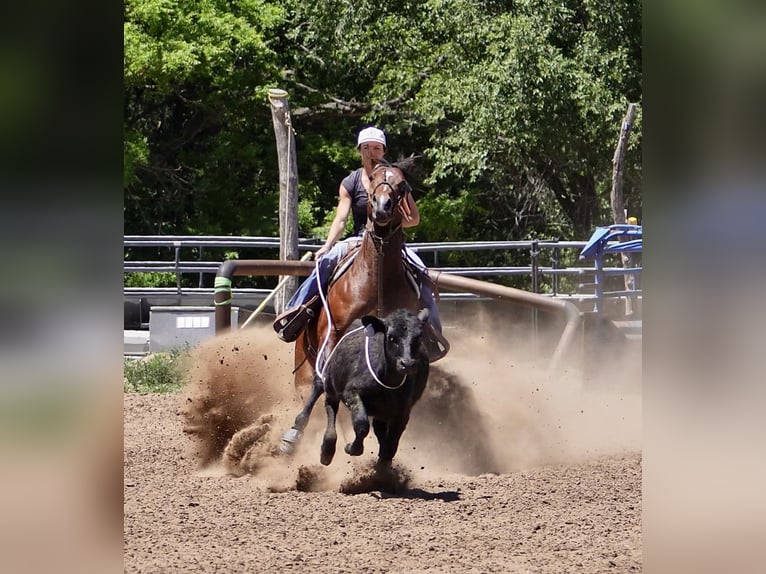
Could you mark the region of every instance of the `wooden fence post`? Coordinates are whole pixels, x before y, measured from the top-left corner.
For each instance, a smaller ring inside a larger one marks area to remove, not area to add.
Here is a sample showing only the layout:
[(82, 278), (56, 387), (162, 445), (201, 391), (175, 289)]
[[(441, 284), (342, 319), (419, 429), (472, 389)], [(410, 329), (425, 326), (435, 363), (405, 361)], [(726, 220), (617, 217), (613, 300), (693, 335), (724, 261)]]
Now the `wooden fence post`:
[[(280, 198), (279, 204), (280, 260), (298, 260), (298, 224), (297, 215), (298, 193), (297, 158), (295, 142), (295, 133), (291, 123), (291, 119), (286, 91), (279, 89), (271, 89), (268, 93), (278, 153)], [(277, 314), (283, 311), (286, 303), (298, 287), (299, 277), (287, 276), (282, 288), (275, 296), (275, 307)]]
[[(630, 102), (625, 116), (622, 122), (618, 141), (613, 158), (613, 171), (610, 198), (613, 220), (614, 224), (625, 224), (626, 220), (623, 195), (624, 160), (629, 137), (636, 114), (636, 104)], [(622, 268), (632, 267), (632, 258), (629, 253), (621, 253)], [(626, 297), (625, 315), (631, 315), (634, 311), (634, 300), (630, 297)], [(624, 280), (625, 290), (630, 290), (632, 283), (631, 277), (625, 275)]]

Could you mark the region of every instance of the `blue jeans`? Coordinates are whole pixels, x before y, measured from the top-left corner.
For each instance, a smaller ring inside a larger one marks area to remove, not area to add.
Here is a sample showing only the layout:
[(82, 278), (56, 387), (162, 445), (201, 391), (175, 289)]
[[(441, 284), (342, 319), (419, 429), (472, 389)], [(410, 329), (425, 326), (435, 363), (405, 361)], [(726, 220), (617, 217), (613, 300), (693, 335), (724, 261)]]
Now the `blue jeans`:
[[(317, 283), (318, 276), (324, 293), (327, 294), (327, 286), (333, 271), (342, 257), (346, 254), (352, 244), (361, 240), (359, 237), (351, 237), (337, 243), (324, 255), (320, 258), (311, 273), (294, 294), (288, 302), (285, 308), (290, 309), (305, 303), (312, 297), (320, 292)], [(442, 332), (442, 325), (433, 292), (429, 284), (421, 284), (420, 295), (420, 303), (429, 310), (430, 321), (434, 328), (440, 333)], [(425, 265), (417, 254), (405, 245), (406, 257), (425, 273), (428, 273)]]
[(348, 252), (351, 243), (360, 241), (360, 237), (351, 237), (342, 241), (338, 241), (327, 253), (320, 258), (312, 270), (311, 274), (304, 281), (288, 302), (285, 308), (291, 309), (308, 301), (310, 298), (319, 293), (319, 288), (317, 284), (317, 269), (323, 289), (323, 293), (327, 293), (327, 286), (333, 271), (342, 257)]

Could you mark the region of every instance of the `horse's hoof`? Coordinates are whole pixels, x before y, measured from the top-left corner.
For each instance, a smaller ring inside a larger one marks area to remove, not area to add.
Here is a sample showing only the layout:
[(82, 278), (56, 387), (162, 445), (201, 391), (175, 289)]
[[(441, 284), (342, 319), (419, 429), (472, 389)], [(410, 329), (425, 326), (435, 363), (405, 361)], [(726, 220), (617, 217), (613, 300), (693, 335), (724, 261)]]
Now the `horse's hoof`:
[(297, 444), (300, 440), (302, 436), (302, 432), (295, 428), (290, 428), (281, 438), (279, 448), (279, 452), (284, 455), (290, 455), (294, 453)]

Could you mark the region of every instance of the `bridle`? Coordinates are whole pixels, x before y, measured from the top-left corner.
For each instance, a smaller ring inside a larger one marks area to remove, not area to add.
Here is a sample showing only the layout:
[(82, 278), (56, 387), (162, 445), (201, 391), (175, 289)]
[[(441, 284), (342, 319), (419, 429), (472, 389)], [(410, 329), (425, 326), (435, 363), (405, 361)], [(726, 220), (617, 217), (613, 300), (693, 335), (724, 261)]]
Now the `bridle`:
[[(401, 218), (396, 225), (378, 226), (370, 216), (365, 233), (369, 235), (375, 248), (378, 259), (377, 272), (378, 272), (377, 283), (378, 290), (377, 299), (377, 312), (380, 314), (383, 297), (382, 287), (383, 283), (383, 265), (379, 263), (382, 261), (384, 254), (384, 247), (391, 239), (401, 233), (402, 227), (402, 223)], [(384, 176), (383, 180), (374, 185), (369, 195), (368, 204), (368, 209), (373, 210), (373, 199), (377, 190), (386, 185), (390, 190), (393, 202), (392, 209), (392, 215), (396, 211), (399, 205), (406, 194), (406, 188), (404, 193), (400, 193)], [(373, 169), (373, 175), (377, 169), (387, 169), (391, 167), (396, 167), (386, 163), (378, 163)], [(387, 231), (384, 235), (379, 232), (385, 229)], [(403, 184), (408, 185), (406, 181), (403, 178)]]
[[(379, 188), (384, 187), (388, 187), (390, 191), (390, 195), (393, 200), (392, 213), (396, 210), (406, 194), (406, 190), (401, 194), (384, 176), (383, 180), (374, 185), (369, 195), (368, 203), (371, 210), (373, 207), (373, 200)], [(401, 221), (393, 227), (389, 224), (388, 226), (377, 226), (370, 216), (370, 220), (373, 224), (370, 228), (372, 238), (376, 241), (376, 245), (384, 243), (386, 239), (401, 229), (402, 225)], [(385, 163), (378, 163), (373, 169), (373, 175), (379, 168), (387, 169), (391, 167), (396, 167)], [(376, 227), (381, 228), (387, 228), (388, 232), (385, 236), (381, 235), (377, 232)], [(405, 179), (403, 184), (408, 185)]]

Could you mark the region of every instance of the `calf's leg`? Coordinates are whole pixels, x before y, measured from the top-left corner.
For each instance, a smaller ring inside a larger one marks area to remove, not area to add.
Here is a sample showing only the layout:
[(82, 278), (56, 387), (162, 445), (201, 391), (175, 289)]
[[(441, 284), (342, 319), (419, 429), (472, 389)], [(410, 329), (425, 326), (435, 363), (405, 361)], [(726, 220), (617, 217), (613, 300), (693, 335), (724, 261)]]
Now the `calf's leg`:
[(320, 456), (320, 460), (321, 464), (326, 466), (331, 463), (335, 453), (337, 440), (336, 423), (336, 417), (339, 405), (339, 401), (337, 397), (333, 398), (326, 394), (325, 402), (325, 406), (327, 417), (327, 423), (321, 447)]
[(350, 410), (355, 437), (353, 442), (346, 445), (344, 451), (351, 456), (358, 456), (362, 454), (364, 449), (364, 440), (369, 432), (370, 426), (367, 413), (360, 397), (357, 395), (350, 397), (344, 397), (344, 402)]
[(388, 427), (388, 420), (373, 418), (372, 424), (374, 432), (378, 441), (379, 446), (383, 444), (387, 441)]
[(408, 422), (408, 416), (404, 416), (396, 419), (390, 420), (386, 426), (385, 439), (381, 440), (379, 434), (379, 451), (378, 455), (379, 463), (389, 464), (392, 460), (397, 452), (400, 440)]

